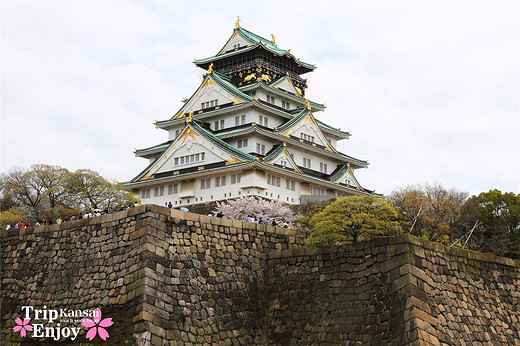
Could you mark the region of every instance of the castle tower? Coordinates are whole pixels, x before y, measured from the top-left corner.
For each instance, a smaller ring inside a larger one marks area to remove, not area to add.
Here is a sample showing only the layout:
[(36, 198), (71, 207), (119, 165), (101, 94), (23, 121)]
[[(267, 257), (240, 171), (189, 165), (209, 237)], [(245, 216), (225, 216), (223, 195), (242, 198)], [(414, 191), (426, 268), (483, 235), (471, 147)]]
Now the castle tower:
[(160, 205), (171, 202), (175, 207), (252, 195), (294, 204), (310, 200), (352, 195), (368, 195), (374, 192), (361, 187), (354, 174), (355, 169), (368, 167), (368, 163), (336, 151), (336, 141), (350, 138), (350, 134), (316, 119), (314, 114), (325, 109), (324, 105), (305, 99), (307, 83), (301, 76), (314, 70), (315, 66), (297, 59), (290, 51), (278, 48), (274, 36), (269, 40), (242, 28), (237, 20), (233, 33), (219, 52), (213, 56), (194, 61), (197, 66), (207, 71), (200, 86), (170, 119), (155, 122), (158, 128), (168, 131), (169, 141), (147, 148), (136, 150), (135, 155), (149, 160), (149, 165), (126, 185), (147, 204), (152, 203)]

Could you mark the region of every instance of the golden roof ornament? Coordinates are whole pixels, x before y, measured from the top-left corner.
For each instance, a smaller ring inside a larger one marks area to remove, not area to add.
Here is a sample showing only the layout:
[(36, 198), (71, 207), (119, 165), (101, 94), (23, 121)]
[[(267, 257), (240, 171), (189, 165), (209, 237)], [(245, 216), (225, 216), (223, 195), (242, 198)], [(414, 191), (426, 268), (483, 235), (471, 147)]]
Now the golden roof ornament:
[(194, 112), (192, 108), (191, 111), (189, 113), (187, 118), (186, 119), (186, 123), (191, 123), (193, 119), (193, 116)]
[(305, 100), (305, 105), (307, 109), (311, 110), (311, 106), (309, 101), (306, 99)]
[(237, 18), (235, 25), (235, 29), (238, 29), (240, 26), (240, 21), (241, 21), (238, 15)]
[(214, 66), (212, 62), (209, 66), (208, 70), (208, 74), (211, 74), (213, 71)]
[(275, 38), (274, 34), (271, 34), (272, 42), (275, 43)]

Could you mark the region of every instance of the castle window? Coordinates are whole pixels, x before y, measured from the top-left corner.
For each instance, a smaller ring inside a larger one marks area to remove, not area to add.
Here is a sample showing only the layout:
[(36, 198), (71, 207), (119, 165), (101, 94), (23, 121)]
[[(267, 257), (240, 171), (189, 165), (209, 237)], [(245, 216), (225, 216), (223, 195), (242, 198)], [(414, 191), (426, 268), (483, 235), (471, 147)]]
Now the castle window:
[(177, 138), (179, 136), (180, 130), (176, 130), (175, 133), (175, 138)]
[(209, 108), (218, 106), (218, 99), (216, 99), (214, 100), (201, 103), (201, 107), (203, 110)]
[(257, 124), (262, 125), (267, 127), (268, 125), (268, 118), (264, 116), (260, 115), (259, 116), (259, 123)]
[(240, 139), (242, 140), (238, 140), (237, 145), (238, 148), (247, 147), (248, 145), (248, 139)]
[(294, 191), (295, 189), (295, 181), (290, 180), (286, 180), (286, 189)]
[(222, 120), (218, 120), (214, 122), (214, 129), (216, 130), (223, 129), (224, 127), (224, 119), (220, 119)]
[(231, 174), (231, 184), (233, 184), (240, 183), (241, 179), (241, 173), (237, 173), (239, 174)]
[(211, 188), (211, 179), (207, 178), (209, 179), (202, 179), (201, 182), (201, 189), (207, 189)]
[(154, 192), (154, 197), (159, 197), (164, 195), (164, 186), (160, 186), (162, 187), (155, 187)]
[(301, 133), (301, 139), (302, 139), (309, 142), (314, 142), (314, 136), (311, 136), (307, 134), (303, 133)]
[(267, 95), (267, 102), (273, 104), (275, 104), (275, 98), (269, 95)]
[(226, 176), (220, 176), (215, 178), (215, 187), (224, 186), (226, 185)]
[(267, 174), (267, 184), (275, 186), (280, 187), (281, 183), (281, 181), (280, 177), (278, 177)]
[(257, 143), (256, 146), (256, 152), (260, 154), (265, 155), (265, 145)]
[(311, 160), (306, 158), (303, 158), (303, 167), (308, 168), (310, 169), (311, 167)]
[(290, 105), (289, 102), (287, 102), (283, 100), (282, 101), (282, 108), (288, 109), (288, 110), (290, 109)]
[(174, 158), (174, 162), (176, 166), (177, 165), (180, 163), (180, 165), (191, 163), (195, 162), (204, 161), (205, 153), (199, 153), (195, 154), (192, 154), (183, 156), (176, 158)]
[(325, 195), (325, 191), (324, 189), (313, 186), (311, 186), (311, 195)]
[(327, 173), (327, 164), (321, 163), (320, 164), (320, 172), (325, 173)]
[(142, 190), (141, 191), (141, 199), (150, 198), (150, 189), (144, 189)]
[(233, 47), (235, 48), (233, 49), (236, 49), (240, 48), (240, 43), (236, 44), (235, 43)]
[(178, 193), (178, 184), (172, 184), (174, 185), (169, 185), (168, 188), (168, 194), (174, 194)]

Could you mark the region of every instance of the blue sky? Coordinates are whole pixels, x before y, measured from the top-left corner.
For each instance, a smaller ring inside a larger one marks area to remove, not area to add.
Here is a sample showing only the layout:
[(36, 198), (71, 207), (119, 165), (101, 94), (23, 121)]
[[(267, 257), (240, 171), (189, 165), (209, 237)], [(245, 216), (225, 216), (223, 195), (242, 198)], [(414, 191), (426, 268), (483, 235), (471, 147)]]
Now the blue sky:
[(1, 6), (1, 172), (38, 163), (55, 164), (69, 169), (90, 168), (113, 180), (128, 181), (147, 165), (146, 160), (134, 157), (133, 150), (166, 141), (168, 133), (154, 128), (153, 121), (167, 119), (181, 107), (181, 98), (190, 96), (200, 83), (203, 73), (191, 61), (215, 54), (230, 36), (238, 15), (243, 27), (265, 37), (275, 34), (277, 44), (303, 60), (317, 65), (315, 72), (302, 76), (309, 81), (308, 98), (327, 105), (325, 112), (316, 113), (318, 119), (351, 132), (351, 140), (339, 142), (339, 149), (348, 155), (371, 162), (369, 168), (356, 171), (362, 186), (389, 194), (394, 188), (419, 183), (438, 183), (474, 194), (495, 188), (520, 193), (520, 121), (519, 108), (520, 6), (518, 1), (329, 1), (318, 2), (290, 1), (191, 2), (61, 1), (2, 1)]

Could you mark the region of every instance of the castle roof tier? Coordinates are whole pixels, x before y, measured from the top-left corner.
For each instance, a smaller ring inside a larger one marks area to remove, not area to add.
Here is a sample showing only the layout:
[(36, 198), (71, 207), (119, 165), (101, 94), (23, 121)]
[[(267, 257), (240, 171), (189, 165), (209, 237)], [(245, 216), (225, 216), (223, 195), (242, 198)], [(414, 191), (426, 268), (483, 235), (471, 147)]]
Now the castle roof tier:
[(169, 140), (147, 148), (137, 149), (135, 155), (149, 160), (148, 167), (126, 184), (147, 203), (182, 205), (221, 200), (246, 195), (254, 195), (289, 203), (302, 203), (304, 198), (319, 199), (350, 195), (369, 195), (375, 192), (361, 186), (354, 174), (355, 170), (368, 167), (368, 162), (342, 153), (337, 148), (338, 141), (350, 138), (350, 133), (317, 120), (314, 113), (324, 111), (325, 105), (305, 99), (304, 91), (307, 85), (300, 75), (312, 71), (315, 67), (300, 61), (287, 51), (281, 50), (273, 40), (267, 40), (240, 27), (237, 23), (232, 36), (215, 56), (195, 61), (196, 65), (207, 70), (202, 82), (189, 99), (184, 99), (181, 108), (168, 119), (155, 122), (156, 127), (168, 131)]
[(219, 52), (215, 55), (207, 58), (195, 60), (194, 63), (207, 71), (212, 63), (215, 70), (224, 74), (228, 75), (233, 79), (234, 83), (240, 86), (260, 80), (270, 83), (284, 76), (288, 76), (299, 90), (302, 96), (304, 93), (304, 89), (307, 88), (306, 80), (300, 77), (300, 75), (313, 71), (317, 66), (299, 60), (290, 51), (279, 48), (276, 43), (273, 34), (271, 41), (236, 25), (231, 36)]

